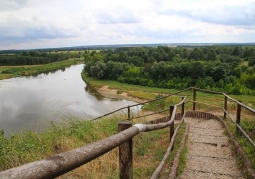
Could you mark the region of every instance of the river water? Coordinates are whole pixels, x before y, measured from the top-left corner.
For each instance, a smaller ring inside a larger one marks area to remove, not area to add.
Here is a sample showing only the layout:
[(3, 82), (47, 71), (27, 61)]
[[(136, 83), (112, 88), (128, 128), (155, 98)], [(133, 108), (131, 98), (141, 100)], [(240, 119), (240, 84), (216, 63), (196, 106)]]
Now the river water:
[(70, 115), (85, 119), (90, 119), (104, 114), (128, 105), (137, 104), (132, 101), (116, 99), (111, 99), (103, 97), (87, 85), (81, 78), (81, 74), (84, 64), (80, 65), (72, 66), (68, 68), (45, 74), (41, 74), (34, 77), (20, 77), (4, 80), (0, 80), (0, 129), (4, 130), (5, 135), (9, 135), (13, 132), (19, 132), (24, 129), (29, 130), (38, 130), (46, 127), (49, 123), (49, 121), (60, 121), (65, 115), (69, 116)]

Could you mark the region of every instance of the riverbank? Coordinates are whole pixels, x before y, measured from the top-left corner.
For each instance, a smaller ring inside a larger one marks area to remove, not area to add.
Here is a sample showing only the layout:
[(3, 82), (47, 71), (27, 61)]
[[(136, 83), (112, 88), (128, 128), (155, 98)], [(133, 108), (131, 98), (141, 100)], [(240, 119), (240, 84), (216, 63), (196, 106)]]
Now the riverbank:
[(107, 87), (106, 85), (102, 87), (97, 89), (98, 90), (96, 91), (105, 97), (109, 98), (113, 98), (124, 99), (129, 100), (140, 103), (147, 101), (149, 100), (137, 98), (132, 96), (128, 96), (128, 93), (126, 92), (118, 93), (118, 89), (110, 89), (108, 85)]
[(75, 64), (84, 63), (84, 59), (82, 58), (71, 59), (64, 61), (46, 64), (40, 65), (32, 65), (14, 66), (0, 66), (0, 80), (5, 79), (7, 79), (20, 76), (26, 76), (37, 75), (37, 74), (49, 72), (61, 69)]
[(112, 97), (124, 99), (130, 99), (134, 100), (138, 102), (143, 102), (149, 100), (154, 100), (157, 95), (160, 94), (168, 94), (176, 92), (178, 90), (172, 89), (166, 89), (142, 86), (123, 83), (111, 80), (99, 80), (95, 78), (86, 76), (84, 70), (81, 74), (83, 81), (85, 81), (91, 87), (95, 88), (98, 92), (104, 96), (108, 97)]

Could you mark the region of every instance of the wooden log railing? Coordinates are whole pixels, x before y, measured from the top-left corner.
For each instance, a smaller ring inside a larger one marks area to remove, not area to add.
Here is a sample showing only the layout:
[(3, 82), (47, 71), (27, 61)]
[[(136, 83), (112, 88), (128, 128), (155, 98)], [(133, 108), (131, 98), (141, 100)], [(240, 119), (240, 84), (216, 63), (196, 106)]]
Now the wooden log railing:
[[(208, 90), (201, 89), (193, 87), (190, 87), (197, 90), (193, 90), (193, 105), (194, 103), (198, 103), (196, 100), (196, 91), (198, 91), (215, 94), (223, 95), (224, 97), (224, 106), (222, 107), (224, 114), (224, 119), (225, 119), (227, 115), (236, 127), (236, 133), (238, 134), (242, 134), (249, 142), (253, 147), (255, 147), (255, 143), (254, 142), (248, 134), (242, 129), (240, 125), (241, 117), (241, 109), (242, 107), (246, 109), (254, 114), (255, 114), (255, 110), (251, 108), (250, 107), (245, 105), (240, 101), (238, 101), (232, 98), (225, 93), (221, 92), (217, 92)], [(236, 103), (237, 105), (236, 116), (236, 120), (234, 121), (232, 117), (231, 117), (227, 111), (227, 103), (228, 99)], [(221, 107), (219, 106), (214, 106), (217, 107)], [(206, 105), (209, 105), (207, 104), (203, 103)], [(193, 111), (195, 110), (193, 107)]]
[(111, 112), (98, 117), (91, 120), (91, 121), (100, 119), (104, 117), (108, 116), (122, 110), (127, 109), (128, 111), (128, 119), (130, 119), (130, 109), (131, 107), (135, 107), (146, 104), (150, 103), (163, 99), (168, 98), (168, 97), (176, 95), (185, 91), (187, 91), (193, 88), (194, 87), (189, 87), (191, 88), (187, 88), (185, 89), (171, 94), (158, 98), (157, 99), (144, 102), (132, 105), (126, 106), (128, 107), (123, 107)]
[[(184, 98), (181, 102), (173, 107), (173, 111), (171, 117), (169, 121), (165, 123), (153, 124), (137, 124), (133, 126), (126, 129), (126, 126), (127, 123), (119, 122), (119, 133), (109, 137), (82, 147), (69, 151), (38, 161), (33, 162), (17, 167), (1, 172), (0, 173), (0, 178), (53, 178), (59, 176), (72, 170), (93, 160), (115, 148), (120, 146), (119, 150), (125, 152), (120, 152), (120, 161), (121, 165), (120, 170), (120, 178), (132, 178), (132, 152), (130, 141), (133, 137), (142, 132), (147, 132), (155, 130), (162, 129), (174, 124), (175, 115), (176, 113), (177, 107), (183, 104), (186, 98)], [(174, 137), (175, 136), (172, 136), (171, 143), (173, 147)]]
[[(175, 137), (180, 126), (184, 120), (184, 116), (191, 116), (196, 115), (196, 117), (213, 117), (214, 115), (203, 113), (185, 112), (184, 105), (189, 102), (193, 102), (193, 111), (196, 111), (196, 103), (198, 103), (196, 93), (198, 91), (209, 93), (220, 94), (224, 95), (224, 107), (222, 107), (224, 113), (224, 117), (227, 116), (232, 120), (237, 127), (237, 131), (239, 131), (246, 137), (253, 147), (255, 147), (254, 141), (251, 139), (239, 125), (241, 117), (241, 107), (255, 113), (255, 110), (230, 97), (224, 93), (201, 89), (192, 87), (186, 89), (161, 98), (160, 99), (175, 95), (188, 90), (193, 90), (193, 99), (185, 103), (186, 97), (182, 97), (182, 101), (178, 104), (169, 107), (170, 115), (167, 122), (152, 124), (154, 123), (142, 124), (135, 124), (133, 127), (130, 121), (122, 121), (118, 123), (119, 129), (119, 133), (101, 140), (76, 149), (72, 150), (38, 161), (33, 162), (17, 167), (0, 172), (0, 178), (54, 178), (70, 171), (93, 160), (115, 148), (119, 146), (120, 179), (132, 178), (133, 169), (132, 162), (132, 138), (140, 133), (145, 132), (162, 129), (170, 126), (170, 144), (165, 156), (160, 164), (151, 177), (156, 179), (166, 160), (165, 157), (167, 157), (173, 148)], [(235, 122), (227, 112), (227, 101), (228, 99), (238, 104), (237, 111), (237, 118)], [(107, 116), (127, 107), (129, 114), (131, 109), (129, 108), (150, 102), (145, 102), (119, 109), (102, 116)], [(174, 121), (177, 116), (181, 117), (181, 121), (178, 127), (174, 130)], [(177, 109), (180, 105), (182, 107), (181, 112), (177, 114)], [(130, 119), (130, 114), (128, 115), (128, 119)], [(95, 119), (102, 118), (100, 117)], [(157, 100), (153, 100), (152, 102)]]

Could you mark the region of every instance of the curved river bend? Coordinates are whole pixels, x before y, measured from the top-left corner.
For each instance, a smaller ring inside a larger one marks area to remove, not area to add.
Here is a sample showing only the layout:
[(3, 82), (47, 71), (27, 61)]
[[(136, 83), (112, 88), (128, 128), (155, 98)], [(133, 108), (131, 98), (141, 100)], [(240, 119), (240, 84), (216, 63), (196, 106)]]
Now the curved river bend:
[(3, 80), (0, 80), (0, 129), (4, 130), (5, 134), (10, 135), (11, 131), (18, 132), (24, 129), (32, 130), (45, 128), (50, 121), (59, 121), (63, 115), (71, 115), (85, 119), (89, 119), (92, 117), (96, 117), (120, 108), (129, 105), (135, 104), (137, 103), (127, 100), (111, 99), (103, 97), (94, 90), (88, 87), (82, 79), (80, 74), (84, 65), (80, 65), (72, 66), (63, 70), (58, 70), (58, 71), (46, 74), (41, 74), (35, 77), (21, 77)]

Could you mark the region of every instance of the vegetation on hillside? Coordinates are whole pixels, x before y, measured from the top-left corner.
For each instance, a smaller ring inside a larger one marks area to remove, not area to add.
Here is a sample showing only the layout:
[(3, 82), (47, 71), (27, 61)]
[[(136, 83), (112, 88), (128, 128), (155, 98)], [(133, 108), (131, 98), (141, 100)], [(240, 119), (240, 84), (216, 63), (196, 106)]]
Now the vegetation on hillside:
[(0, 66), (4, 66), (31, 65), (45, 64), (62, 61), (67, 60), (71, 58), (78, 58), (82, 57), (81, 52), (70, 52), (62, 53), (64, 52), (58, 53), (50, 53), (34, 51), (25, 51), (21, 54), (11, 54), (5, 55), (7, 54), (0, 55)]
[[(218, 46), (194, 48), (189, 48), (179, 47), (173, 48), (160, 46), (156, 48), (145, 48), (139, 47), (121, 48), (114, 50), (108, 50), (100, 51), (100, 53), (85, 53), (85, 63), (86, 65), (84, 69), (88, 76), (95, 77), (99, 79), (110, 79), (125, 83), (133, 84), (152, 87), (169, 88), (181, 89), (192, 86), (207, 89), (224, 91), (233, 94), (255, 94), (254, 90), (255, 86), (255, 67), (253, 67), (255, 62), (255, 47), (251, 46), (242, 47), (240, 46), (233, 46), (229, 47), (225, 46)], [(243, 63), (244, 61), (248, 62), (248, 66)]]
[(82, 63), (83, 63), (83, 61), (80, 57), (79, 59), (72, 59), (64, 61), (47, 64), (38, 65), (34, 65), (16, 66), (0, 66), (0, 80), (14, 77), (19, 76), (25, 76), (36, 75), (41, 73), (45, 73), (61, 69), (65, 70), (64, 69), (64, 68), (75, 64)]
[[(152, 100), (160, 96), (154, 94), (169, 94), (177, 92), (179, 90), (142, 86), (137, 85), (125, 84), (111, 80), (100, 80), (94, 77), (86, 77), (83, 72), (83, 77), (91, 86), (99, 87), (107, 85), (111, 88), (114, 88), (127, 93), (131, 96), (135, 97), (139, 97), (139, 94), (143, 94), (143, 98)], [(196, 110), (205, 111), (210, 112), (223, 117), (223, 112), (222, 107), (224, 107), (224, 96), (222, 95), (211, 94), (197, 91), (197, 95), (196, 100), (201, 103), (196, 103)], [(187, 91), (183, 92), (176, 96), (169, 97), (143, 106), (143, 110), (161, 111), (164, 107), (166, 109), (172, 104), (178, 104), (181, 100), (181, 96), (187, 96), (186, 102), (193, 99), (193, 93), (192, 89)], [(234, 134), (236, 134), (236, 138), (249, 158), (251, 162), (254, 169), (255, 169), (255, 148), (241, 135), (237, 135), (235, 132), (235, 128), (234, 124), (230, 122), (230, 119), (227, 119), (227, 123)], [(241, 116), (241, 126), (248, 135), (255, 141), (255, 124), (254, 115), (246, 110), (242, 109)], [(242, 102), (244, 104), (251, 107), (255, 106), (255, 97), (250, 95), (231, 95), (231, 97)], [(228, 101), (227, 110), (232, 115), (234, 120), (235, 118), (237, 108), (237, 104), (229, 100)], [(190, 102), (185, 105), (185, 111), (192, 110), (192, 104), (194, 103)], [(179, 107), (178, 109), (180, 111)]]
[[(122, 48), (114, 50), (93, 51), (92, 53), (87, 51), (84, 55), (86, 65), (84, 70), (87, 76), (83, 72), (82, 77), (91, 84), (97, 86), (110, 85), (111, 88), (117, 88), (120, 93), (124, 91), (131, 96), (147, 99), (154, 99), (162, 96), (158, 93), (172, 93), (184, 88), (191, 86), (196, 86), (202, 88), (222, 91), (234, 94), (247, 94), (239, 96), (231, 96), (250, 106), (255, 106), (255, 98), (248, 94), (255, 94), (254, 88), (255, 86), (255, 47), (241, 47), (237, 46), (225, 47), (205, 47), (197, 48), (183, 47), (171, 48), (167, 47), (147, 48), (137, 47), (133, 48)], [(122, 118), (118, 116), (117, 118), (108, 118), (95, 122), (90, 122), (70, 117), (63, 123), (53, 124), (51, 128), (39, 133), (31, 131), (25, 131), (21, 134), (14, 134), (10, 137), (6, 137), (0, 130), (0, 170), (3, 170), (69, 150), (79, 147), (117, 133), (117, 122)], [(151, 175), (164, 153), (169, 143), (167, 140), (169, 135), (169, 130), (155, 131), (157, 132), (144, 133), (134, 138), (134, 176), (138, 178), (147, 178)], [(81, 177), (94, 178), (100, 176), (103, 178), (118, 178), (118, 161), (113, 160), (118, 154), (117, 149), (69, 173), (65, 177)], [(53, 70), (82, 61), (80, 59), (42, 65), (24, 66), (0, 67), (0, 80), (3, 74), (7, 77), (23, 75), (31, 75)], [(167, 109), (171, 104), (180, 102), (182, 96), (176, 96), (167, 99), (152, 103), (142, 108), (145, 110), (156, 110)], [(197, 92), (197, 101), (208, 103), (212, 105), (223, 106), (224, 97)], [(13, 64), (17, 63), (27, 63), (31, 64), (44, 63), (39, 57), (32, 57), (29, 51), (28, 57), (25, 52), (19, 55), (23, 61), (19, 62), (15, 59), (8, 62)], [(254, 148), (248, 144), (246, 140), (241, 136), (237, 135), (237, 139), (254, 165)], [(241, 125), (250, 136), (254, 139), (254, 120), (249, 118), (245, 119), (241, 119)], [(229, 111), (235, 112), (236, 106), (229, 101), (228, 106)], [(187, 100), (192, 99), (192, 91), (182, 93), (183, 96), (188, 96)], [(210, 109), (213, 107), (206, 107), (202, 104), (197, 104), (197, 109)], [(185, 110), (191, 107), (192, 102), (185, 105)], [(235, 127), (229, 123), (233, 132)], [(175, 150), (178, 150), (178, 144), (179, 136)], [(180, 130), (184, 133), (184, 127)], [(59, 59), (56, 61), (63, 61)]]

